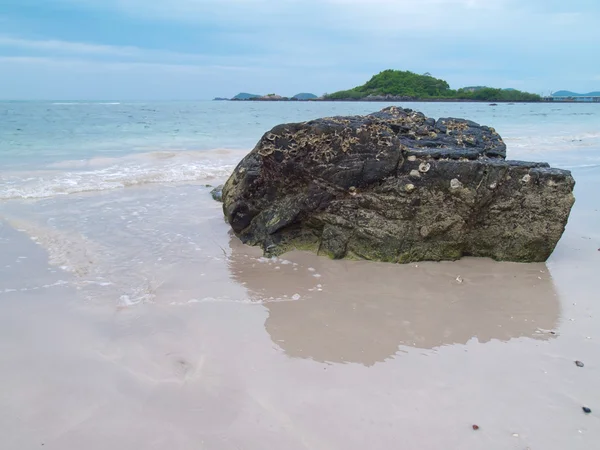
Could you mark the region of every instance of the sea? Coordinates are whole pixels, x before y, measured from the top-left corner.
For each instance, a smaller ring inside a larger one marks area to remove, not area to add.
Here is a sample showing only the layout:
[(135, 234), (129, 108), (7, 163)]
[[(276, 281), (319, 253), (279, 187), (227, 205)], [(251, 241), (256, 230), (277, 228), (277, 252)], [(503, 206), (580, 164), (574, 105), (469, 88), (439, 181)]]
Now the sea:
[[(215, 257), (232, 254), (236, 245), (223, 218), (220, 204), (211, 199), (210, 189), (223, 183), (238, 163), (253, 147), (264, 133), (280, 123), (299, 122), (329, 116), (367, 114), (384, 108), (387, 104), (358, 102), (238, 102), (216, 101), (178, 102), (57, 102), (2, 102), (0, 106), (0, 239), (10, 229), (18, 231), (44, 250), (52, 270), (63, 274), (67, 286), (76, 287), (82, 299), (105, 305), (131, 306), (160, 300), (160, 286), (167, 284), (181, 291), (181, 298), (163, 295), (169, 301), (184, 303), (197, 300), (248, 301), (245, 295), (224, 293), (214, 268)], [(466, 118), (495, 128), (508, 144), (508, 159), (549, 162), (553, 166), (574, 170), (576, 181), (587, 173), (595, 174), (600, 163), (600, 108), (592, 104), (502, 104), (494, 106), (483, 103), (407, 103), (397, 105), (420, 111), (431, 118), (450, 117)], [(22, 272), (15, 272), (29, 256), (25, 250), (15, 249), (15, 262), (0, 270), (0, 293), (45, 286), (30, 279)], [(202, 289), (186, 278), (193, 269), (206, 275)], [(273, 298), (278, 301), (299, 293), (291, 290)], [(268, 296), (251, 299), (261, 302), (273, 300)]]
[(600, 334), (597, 280), (600, 269), (600, 106), (593, 104), (399, 103), (429, 116), (466, 118), (495, 128), (507, 143), (509, 159), (541, 161), (573, 171), (576, 201), (563, 237), (547, 263), (520, 264), (479, 258), (399, 265), (365, 261), (335, 261), (311, 253), (295, 251), (267, 259), (258, 248), (242, 245), (223, 218), (222, 205), (211, 198), (211, 189), (225, 181), (236, 165), (274, 125), (328, 116), (366, 114), (390, 106), (382, 103), (236, 102), (55, 102), (0, 102), (0, 386), (0, 448), (5, 449), (89, 450), (172, 449), (369, 449), (415, 448), (584, 450), (598, 447), (600, 440)]
[[(388, 106), (380, 103), (348, 102), (327, 103), (323, 102), (236, 102), (199, 101), (195, 102), (0, 102), (0, 200), (38, 199), (87, 192), (115, 190), (142, 185), (209, 181), (225, 178), (244, 155), (252, 149), (263, 133), (279, 123), (298, 122), (329, 116), (367, 114)], [(600, 165), (600, 108), (592, 104), (500, 104), (494, 107), (484, 103), (405, 103), (398, 105), (420, 111), (431, 117), (453, 117), (466, 118), (495, 128), (507, 142), (509, 159), (543, 160), (563, 169)]]

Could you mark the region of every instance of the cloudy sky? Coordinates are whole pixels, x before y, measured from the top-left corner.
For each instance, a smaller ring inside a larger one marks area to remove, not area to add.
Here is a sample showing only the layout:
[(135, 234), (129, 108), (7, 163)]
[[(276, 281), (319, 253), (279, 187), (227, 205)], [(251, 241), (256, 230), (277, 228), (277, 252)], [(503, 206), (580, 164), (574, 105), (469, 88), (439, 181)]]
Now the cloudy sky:
[(184, 0), (0, 0), (0, 99), (205, 99), (217, 96), (231, 96), (241, 91), (263, 94), (274, 92), (289, 96), (303, 91), (321, 94), (362, 84), (372, 75), (389, 68), (426, 72), (447, 80), (454, 88), (469, 85), (488, 85), (517, 88), (545, 94), (562, 88), (584, 92), (600, 89), (600, 59), (597, 52), (600, 39), (600, 0)]

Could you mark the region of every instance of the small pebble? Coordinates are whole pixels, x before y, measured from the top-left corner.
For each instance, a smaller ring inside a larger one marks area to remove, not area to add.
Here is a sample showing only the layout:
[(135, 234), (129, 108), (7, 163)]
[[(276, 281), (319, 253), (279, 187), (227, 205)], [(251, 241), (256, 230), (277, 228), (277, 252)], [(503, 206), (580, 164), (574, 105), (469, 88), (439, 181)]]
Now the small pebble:
[(472, 425), (473, 430), (479, 430), (479, 426), (474, 424), (473, 427)]
[(586, 407), (582, 407), (584, 413), (589, 414), (593, 411), (590, 408)]
[(580, 361), (575, 361), (575, 364), (579, 367), (584, 367), (584, 363)]

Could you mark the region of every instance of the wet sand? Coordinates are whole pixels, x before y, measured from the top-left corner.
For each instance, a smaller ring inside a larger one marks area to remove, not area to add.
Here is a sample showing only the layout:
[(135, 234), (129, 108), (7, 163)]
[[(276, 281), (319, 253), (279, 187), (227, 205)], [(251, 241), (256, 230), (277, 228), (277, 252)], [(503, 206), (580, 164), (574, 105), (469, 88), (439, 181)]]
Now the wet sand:
[[(600, 174), (596, 168), (575, 171), (577, 200), (565, 235), (547, 264), (517, 264), (470, 258), (451, 263), (385, 264), (330, 260), (297, 251), (271, 261), (232, 237), (206, 187), (193, 185), (135, 188), (117, 192), (79, 195), (30, 203), (0, 204), (0, 433), (3, 449), (219, 449), (532, 449), (555, 450), (595, 448), (600, 440), (600, 308), (596, 291), (600, 272)], [(589, 406), (593, 413), (585, 415), (581, 406)]]

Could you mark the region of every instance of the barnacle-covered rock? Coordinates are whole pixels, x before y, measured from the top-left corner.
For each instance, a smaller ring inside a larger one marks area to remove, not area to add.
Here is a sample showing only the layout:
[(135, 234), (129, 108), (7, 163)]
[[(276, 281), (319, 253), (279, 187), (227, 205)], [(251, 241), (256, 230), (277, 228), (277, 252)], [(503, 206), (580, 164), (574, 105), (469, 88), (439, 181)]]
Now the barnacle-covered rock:
[(335, 258), (358, 258), (402, 263), (424, 260), (454, 260), (466, 255), (514, 261), (546, 261), (563, 233), (574, 199), (572, 192), (575, 183), (569, 171), (551, 168), (547, 163), (506, 161), (506, 146), (494, 129), (468, 120), (449, 118), (435, 120), (413, 110), (391, 107), (371, 115), (325, 118), (302, 123), (279, 125), (263, 136), (257, 145), (240, 163), (223, 188), (224, 213), (234, 232), (244, 243), (262, 246), (266, 254), (277, 255), (293, 249), (306, 249)]

